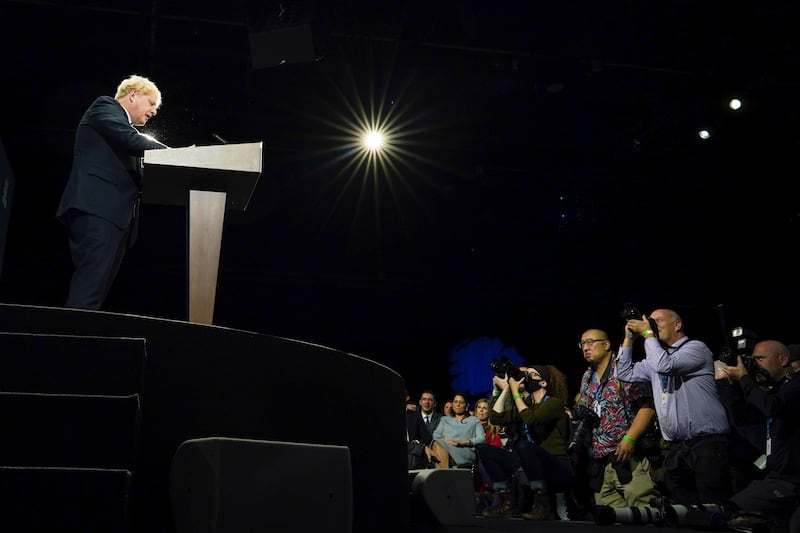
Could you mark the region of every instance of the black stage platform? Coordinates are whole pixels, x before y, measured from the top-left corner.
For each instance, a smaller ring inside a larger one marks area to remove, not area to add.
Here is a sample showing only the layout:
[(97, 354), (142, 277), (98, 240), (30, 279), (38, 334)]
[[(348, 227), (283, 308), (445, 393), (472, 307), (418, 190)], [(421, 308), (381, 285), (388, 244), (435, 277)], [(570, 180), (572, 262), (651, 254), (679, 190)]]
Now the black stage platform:
[[(170, 468), (177, 448), (190, 439), (219, 437), (348, 447), (352, 479), (342, 479), (343, 486), (330, 490), (320, 484), (331, 476), (313, 474), (306, 460), (269, 465), (263, 477), (274, 476), (267, 485), (281, 487), (277, 497), (250, 511), (292, 518), (301, 532), (311, 530), (302, 524), (321, 521), (321, 507), (309, 508), (302, 496), (329, 490), (331, 499), (352, 497), (352, 531), (368, 533), (385, 530), (388, 523), (399, 532), (409, 528), (403, 378), (394, 370), (363, 357), (300, 341), (227, 328), (123, 314), (0, 303), (0, 400), (14, 425), (11, 431), (4, 426), (0, 454), (0, 485), (5, 511), (0, 518), (0, 529), (7, 531), (44, 530), (53, 525), (72, 526), (83, 531), (175, 531), (169, 485)], [(246, 493), (230, 475), (224, 490)], [(81, 525), (81, 512), (95, 517), (95, 526)], [(101, 507), (87, 500), (102, 497), (112, 500)], [(90, 476), (98, 482), (94, 494), (88, 487)], [(329, 531), (340, 531), (345, 524), (331, 524)], [(244, 505), (239, 497), (231, 505)]]

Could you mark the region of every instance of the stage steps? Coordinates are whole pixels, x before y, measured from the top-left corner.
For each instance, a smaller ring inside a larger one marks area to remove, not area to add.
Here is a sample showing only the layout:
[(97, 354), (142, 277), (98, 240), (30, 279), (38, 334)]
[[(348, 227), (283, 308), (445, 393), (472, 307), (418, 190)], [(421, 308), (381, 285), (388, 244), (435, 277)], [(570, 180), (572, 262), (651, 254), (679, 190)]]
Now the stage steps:
[(128, 532), (133, 530), (131, 485), (136, 471), (141, 439), (142, 395), (146, 354), (146, 341), (141, 338), (58, 335), (0, 332), (0, 410), (4, 424), (0, 436), (0, 498), (6, 511), (0, 514), (0, 531), (78, 531)]

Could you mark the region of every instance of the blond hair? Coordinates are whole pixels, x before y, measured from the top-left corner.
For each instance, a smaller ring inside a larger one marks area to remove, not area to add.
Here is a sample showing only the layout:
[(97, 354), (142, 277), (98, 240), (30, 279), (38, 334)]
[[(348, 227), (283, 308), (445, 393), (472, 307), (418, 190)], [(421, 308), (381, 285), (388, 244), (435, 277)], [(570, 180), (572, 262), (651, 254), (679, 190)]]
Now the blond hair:
[[(493, 440), (500, 431), (500, 427), (496, 426), (490, 422), (491, 421), (487, 418), (485, 427), (488, 437), (486, 441)], [(489, 398), (479, 398), (475, 403), (475, 408), (476, 412), (479, 404), (484, 403), (491, 409), (491, 404)]]
[(161, 93), (155, 83), (145, 77), (137, 75), (132, 75), (121, 81), (116, 90), (115, 99), (119, 99), (135, 91), (142, 94), (155, 96), (156, 100), (156, 107), (160, 107), (161, 103)]

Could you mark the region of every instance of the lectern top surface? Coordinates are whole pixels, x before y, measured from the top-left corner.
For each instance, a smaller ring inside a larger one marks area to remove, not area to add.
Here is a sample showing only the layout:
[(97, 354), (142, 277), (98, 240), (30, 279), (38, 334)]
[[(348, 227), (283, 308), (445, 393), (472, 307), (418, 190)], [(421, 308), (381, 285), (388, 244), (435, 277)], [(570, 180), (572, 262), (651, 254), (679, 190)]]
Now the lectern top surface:
[(262, 169), (262, 150), (263, 142), (259, 142), (174, 148), (168, 149), (148, 150), (144, 151), (144, 165), (157, 165), (222, 170), (255, 173), (260, 173)]

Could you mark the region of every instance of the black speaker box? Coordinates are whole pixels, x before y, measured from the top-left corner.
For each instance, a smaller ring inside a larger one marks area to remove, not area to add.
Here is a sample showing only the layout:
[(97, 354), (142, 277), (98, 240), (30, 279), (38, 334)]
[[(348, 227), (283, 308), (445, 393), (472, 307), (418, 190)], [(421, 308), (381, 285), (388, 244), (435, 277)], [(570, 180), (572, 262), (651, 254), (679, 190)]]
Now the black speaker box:
[(185, 441), (177, 449), (170, 468), (170, 492), (177, 533), (224, 533), (274, 531), (348, 533), (352, 531), (352, 483), (349, 447), (341, 446), (213, 437)]
[(411, 483), (412, 514), (417, 514), (416, 522), (435, 522), (442, 525), (453, 526), (475, 526), (475, 496), (473, 476), (471, 470), (467, 469), (452, 468), (450, 469), (426, 469), (418, 470)]

